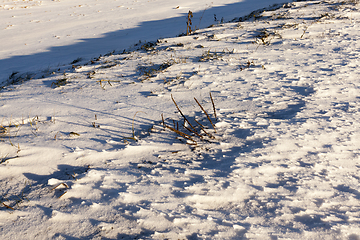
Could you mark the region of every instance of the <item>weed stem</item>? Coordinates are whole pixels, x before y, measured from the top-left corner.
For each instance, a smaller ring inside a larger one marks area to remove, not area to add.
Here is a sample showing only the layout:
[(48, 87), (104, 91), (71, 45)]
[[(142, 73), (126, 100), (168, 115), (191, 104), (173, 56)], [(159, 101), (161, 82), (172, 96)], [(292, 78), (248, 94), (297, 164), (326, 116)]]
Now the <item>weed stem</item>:
[(216, 130), (215, 127), (210, 118), (207, 112), (206, 111), (198, 101), (194, 96), (194, 98), (195, 100), (199, 106), (205, 114), (206, 115), (208, 119), (215, 131), (216, 134)]
[(195, 132), (197, 132), (196, 130), (188, 120), (182, 112), (175, 101), (171, 93), (172, 102), (173, 101), (180, 114), (181, 114), (184, 119), (190, 126)]

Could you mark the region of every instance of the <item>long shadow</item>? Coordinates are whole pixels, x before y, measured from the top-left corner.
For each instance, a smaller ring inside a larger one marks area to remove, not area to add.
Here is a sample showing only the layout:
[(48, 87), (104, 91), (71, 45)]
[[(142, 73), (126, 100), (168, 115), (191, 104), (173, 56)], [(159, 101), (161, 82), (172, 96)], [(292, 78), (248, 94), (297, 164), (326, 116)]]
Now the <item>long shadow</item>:
[(23, 173), (24, 176), (31, 180), (35, 181), (37, 183), (35, 184), (40, 184), (47, 185), (49, 179), (54, 178), (61, 180), (71, 180), (75, 179), (74, 175), (76, 174), (80, 174), (80, 175), (85, 173), (90, 169), (87, 167), (77, 166), (63, 165), (59, 164), (61, 165), (58, 165), (58, 170), (48, 175), (39, 175), (31, 173)]
[[(46, 70), (69, 64), (74, 60), (80, 58), (91, 60), (90, 59), (112, 51), (121, 52), (140, 40), (153, 41), (160, 38), (169, 37), (173, 37), (186, 32), (186, 24), (187, 14), (185, 13), (180, 16), (162, 20), (151, 21), (143, 22), (134, 28), (110, 32), (99, 38), (80, 39), (77, 43), (71, 45), (51, 47), (46, 52), (42, 52), (29, 55), (15, 56), (5, 59), (0, 59), (0, 86), (7, 83), (9, 76), (15, 72), (23, 73)], [(240, 2), (218, 7), (214, 7), (194, 13), (193, 24), (193, 28), (203, 28), (215, 23), (219, 23), (222, 21), (227, 22), (245, 15), (259, 8), (287, 2), (291, 2), (291, 0), (260, 0), (254, 1), (248, 0), (244, 0)], [(39, 77), (43, 74), (39, 74), (34, 77)]]

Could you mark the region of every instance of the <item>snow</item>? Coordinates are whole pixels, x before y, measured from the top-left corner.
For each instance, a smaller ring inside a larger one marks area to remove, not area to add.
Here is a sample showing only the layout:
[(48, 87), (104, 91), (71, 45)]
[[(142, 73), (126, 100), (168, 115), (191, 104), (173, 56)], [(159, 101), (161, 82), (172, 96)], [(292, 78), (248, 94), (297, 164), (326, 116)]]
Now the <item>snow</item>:
[(68, 64), (77, 59), (87, 60), (114, 51), (121, 51), (140, 41), (152, 41), (162, 37), (169, 37), (178, 35), (186, 32), (186, 17), (189, 10), (194, 13), (193, 28), (202, 28), (214, 23), (214, 13), (220, 20), (229, 21), (236, 17), (247, 14), (261, 6), (267, 7), (272, 4), (286, 2), (286, 0), (258, 0), (254, 3), (247, 1), (226, 0), (198, 1), (187, 1), (143, 0), (90, 0), (86, 1), (80, 0), (67, 1), (59, 0), (45, 0), (41, 1), (25, 0), (21, 1), (9, 0), (0, 0), (0, 39), (1, 43), (0, 50), (0, 83), (8, 78), (13, 72), (28, 73), (36, 71), (51, 71), (52, 68)]
[[(2, 89), (0, 93), (0, 179), (0, 239), (359, 239), (360, 213), (359, 120), (358, 41), (359, 5), (357, 1), (302, 1), (286, 3), (282, 1), (225, 1), (172, 3), (168, 1), (108, 1), (106, 5), (95, 1), (2, 1), (0, 5), (1, 19), (9, 25), (0, 36), (5, 44), (1, 47)], [(186, 31), (186, 17), (189, 10), (194, 12), (194, 25), (204, 15), (199, 29), (188, 36), (177, 36)], [(50, 38), (53, 33), (61, 38)], [(23, 47), (24, 39), (30, 44)], [(40, 22), (32, 24), (30, 18)]]

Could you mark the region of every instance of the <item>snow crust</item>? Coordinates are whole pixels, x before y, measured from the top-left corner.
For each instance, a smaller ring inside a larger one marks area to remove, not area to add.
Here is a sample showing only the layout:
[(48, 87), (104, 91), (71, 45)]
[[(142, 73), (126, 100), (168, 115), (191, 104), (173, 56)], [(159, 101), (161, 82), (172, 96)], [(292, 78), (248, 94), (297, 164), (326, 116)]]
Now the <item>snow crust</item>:
[[(159, 37), (153, 41), (142, 42), (120, 51), (104, 53), (88, 61), (84, 59), (52, 68), (48, 71), (33, 71), (32, 80), (24, 78), (26, 70), (12, 76), (1, 91), (0, 160), (0, 234), (2, 239), (360, 239), (360, 203), (359, 127), (360, 107), (358, 57), (360, 45), (358, 33), (360, 20), (358, 1), (323, 1), (302, 1), (276, 5), (238, 16), (234, 21), (200, 29), (187, 36)], [(65, 10), (76, 2), (57, 1), (2, 1), (0, 12), (19, 11), (25, 6), (34, 9), (61, 3)], [(154, 5), (166, 9), (162, 1), (138, 2), (132, 4)], [(85, 15), (90, 13), (97, 1), (90, 1)], [(201, 9), (201, 4), (193, 2), (194, 9)], [(189, 10), (180, 5), (179, 9), (185, 13)]]

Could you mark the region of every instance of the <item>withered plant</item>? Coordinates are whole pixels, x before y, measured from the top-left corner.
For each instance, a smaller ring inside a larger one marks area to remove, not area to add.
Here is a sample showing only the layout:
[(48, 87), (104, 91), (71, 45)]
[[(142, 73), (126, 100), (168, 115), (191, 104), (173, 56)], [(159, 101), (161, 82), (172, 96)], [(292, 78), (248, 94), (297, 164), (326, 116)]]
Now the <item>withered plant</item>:
[(187, 36), (191, 34), (192, 32), (191, 26), (192, 24), (193, 13), (190, 11), (189, 10), (187, 17), (187, 34), (186, 34)]
[[(162, 113), (162, 124), (164, 128), (169, 130), (175, 133), (184, 139), (188, 145), (197, 145), (201, 141), (206, 142), (210, 142), (216, 138), (215, 134), (217, 133), (216, 128), (209, 114), (196, 98), (193, 98), (202, 111), (203, 115), (197, 119), (195, 117), (191, 118), (185, 115), (182, 111), (172, 95), (171, 94), (171, 98), (177, 110), (181, 116), (183, 120), (177, 121), (173, 120), (171, 125), (165, 122), (164, 116)], [(216, 111), (214, 101), (210, 92), (210, 96), (213, 109), (213, 114), (216, 122), (217, 120)], [(209, 124), (207, 126), (199, 121), (204, 119), (206, 118)]]

